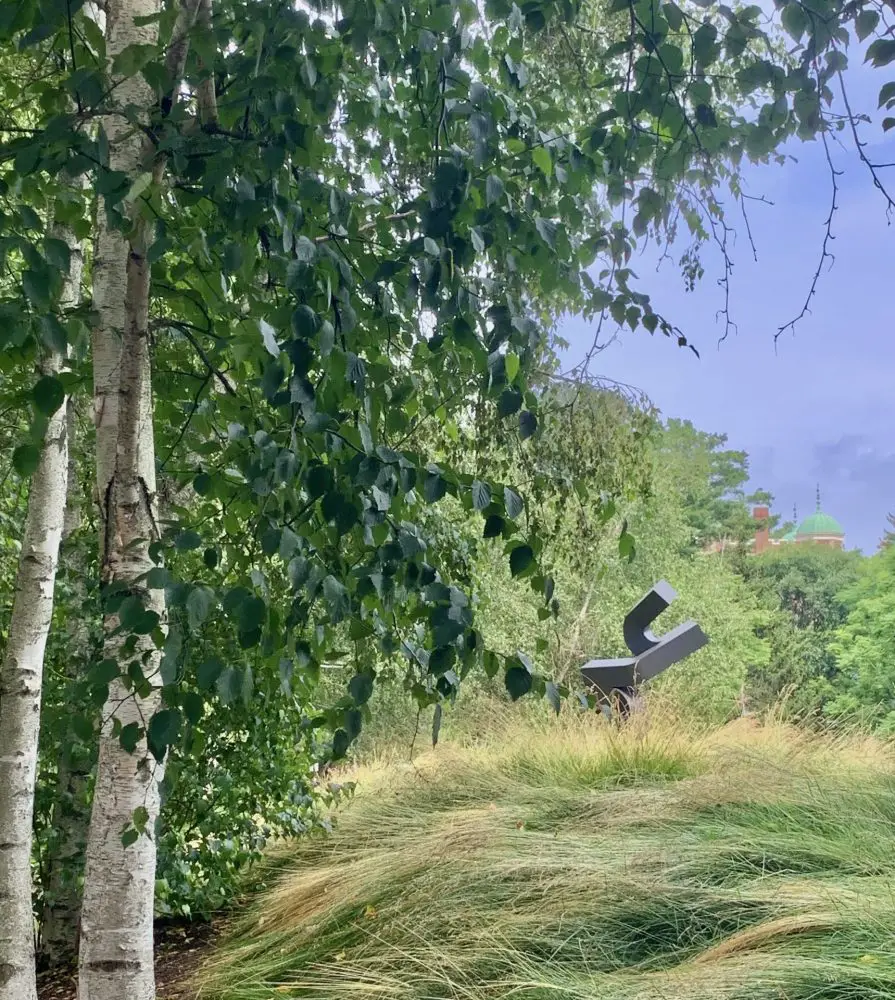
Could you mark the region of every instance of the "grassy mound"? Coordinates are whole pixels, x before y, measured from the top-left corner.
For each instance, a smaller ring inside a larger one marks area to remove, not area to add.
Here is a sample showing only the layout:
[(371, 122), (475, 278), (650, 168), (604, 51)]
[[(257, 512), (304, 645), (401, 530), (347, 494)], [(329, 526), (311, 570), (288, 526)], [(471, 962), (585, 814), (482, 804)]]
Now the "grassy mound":
[(888, 747), (855, 738), (820, 738), (783, 727), (737, 723), (715, 733), (691, 732), (674, 720), (651, 717), (618, 731), (594, 717), (533, 725), (507, 722), (476, 746), (443, 746), (409, 766), (381, 766), (359, 774), (360, 794), (341, 817), (334, 836), (309, 840), (293, 851), (277, 882), (204, 974), (201, 996), (223, 1000), (282, 1000), (287, 997), (327, 1000), (494, 1000), (630, 1000), (652, 998), (836, 1000), (895, 999), (895, 761)]

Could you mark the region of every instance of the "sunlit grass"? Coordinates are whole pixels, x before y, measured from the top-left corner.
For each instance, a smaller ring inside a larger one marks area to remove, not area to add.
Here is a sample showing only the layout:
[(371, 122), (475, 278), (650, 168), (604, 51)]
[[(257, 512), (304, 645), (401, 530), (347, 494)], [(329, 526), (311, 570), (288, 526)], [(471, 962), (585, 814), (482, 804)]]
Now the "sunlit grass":
[(393, 761), (358, 769), (359, 795), (340, 817), (335, 834), (295, 846), (274, 888), (265, 895), (201, 975), (202, 996), (222, 1000), (382, 998), (386, 1000), (637, 1000), (651, 998), (725, 1000), (861, 1000), (895, 997), (895, 769), (891, 747), (854, 734), (818, 736), (779, 724), (737, 723), (715, 732), (693, 727), (668, 712), (656, 710), (620, 730), (591, 715), (552, 720), (497, 713), (486, 736), (449, 743), (405, 766)]

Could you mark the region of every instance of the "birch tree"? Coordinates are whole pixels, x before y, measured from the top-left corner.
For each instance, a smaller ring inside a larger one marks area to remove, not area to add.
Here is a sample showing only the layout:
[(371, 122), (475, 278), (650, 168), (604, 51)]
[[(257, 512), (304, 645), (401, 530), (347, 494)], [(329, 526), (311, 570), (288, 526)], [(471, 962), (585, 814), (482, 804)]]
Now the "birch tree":
[[(158, 651), (147, 634), (163, 620), (163, 595), (136, 582), (151, 568), (147, 550), (156, 533), (154, 511), (155, 471), (147, 329), (148, 281), (145, 259), (145, 227), (133, 213), (99, 201), (93, 283), (93, 302), (97, 318), (92, 338), (97, 495), (102, 583), (120, 598), (106, 614), (104, 656), (123, 671), (132, 663), (128, 684), (122, 676), (113, 678), (103, 713), (97, 774), (87, 847), (79, 952), (79, 999), (90, 1000), (129, 996), (139, 1000), (154, 998), (152, 887), (154, 883), (155, 849), (151, 828), (158, 811), (157, 766), (140, 734), (123, 747), (120, 733), (140, 731), (157, 704)], [(157, 44), (159, 4), (153, 0), (114, 0), (105, 10), (106, 53), (115, 87), (114, 105), (101, 124), (108, 142), (108, 170), (121, 172), (132, 186), (149, 166), (145, 138), (139, 124), (147, 122), (154, 93), (140, 73), (115, 73), (116, 60), (129, 46)], [(128, 616), (151, 615), (152, 625), (134, 641), (130, 634)], [(141, 829), (126, 844), (121, 835), (137, 815), (142, 817)], [(121, 988), (125, 975), (130, 989)]]
[(125, 54), (158, 45), (158, 0), (121, 0), (106, 6), (106, 53), (116, 94), (115, 105), (104, 121), (109, 147), (109, 170), (123, 173), (131, 185), (125, 213), (110, 217), (107, 204), (99, 215), (94, 292), (97, 320), (93, 338), (94, 384), (97, 437), (97, 498), (100, 510), (101, 579), (107, 590), (104, 656), (121, 671), (111, 682), (103, 716), (93, 808), (87, 846), (84, 896), (81, 910), (79, 964), (79, 1000), (109, 1000), (126, 995), (134, 1000), (149, 1000), (155, 995), (153, 930), (156, 849), (155, 834), (164, 753), (152, 753), (150, 738), (159, 721), (161, 646), (164, 640), (165, 592), (148, 581), (155, 565), (150, 546), (159, 539), (149, 325), (150, 297), (150, 251), (154, 230), (138, 196), (163, 181), (165, 158), (146, 140), (145, 129), (154, 110), (167, 115), (175, 102), (198, 3), (190, 0), (179, 6), (165, 61), (169, 89), (159, 97), (141, 72), (120, 72)]
[(86, 552), (85, 499), (79, 478), (86, 450), (80, 437), (75, 402), (70, 398), (67, 405), (66, 418), (69, 455), (67, 493), (60, 558), (60, 565), (66, 584), (67, 614), (61, 619), (66, 651), (63, 668), (65, 678), (64, 709), (56, 706), (57, 715), (64, 715), (64, 731), (55, 761), (54, 795), (49, 823), (51, 833), (43, 864), (44, 895), (39, 922), (39, 963), (52, 967), (69, 962), (76, 954), (81, 895), (80, 885), (90, 812), (88, 793), (92, 769), (92, 758), (76, 734), (75, 712), (80, 705), (72, 703), (72, 695), (85, 675), (91, 655), (91, 597), (87, 580), (92, 568)]
[[(64, 350), (51, 350), (41, 362), (41, 377), (32, 392), (35, 408), (48, 419), (31, 482), (8, 641), (0, 670), (0, 914), (0, 1000), (36, 1000), (34, 925), (31, 898), (31, 853), (33, 808), (36, 774), (44, 653), (52, 619), (56, 574), (65, 516), (69, 456), (68, 449), (65, 391), (57, 377), (65, 364)], [(57, 226), (52, 236), (69, 259), (58, 306), (63, 310), (72, 307), (79, 298), (83, 260), (79, 241), (67, 227)], [(19, 451), (20, 468), (31, 457)]]
[[(88, 836), (80, 935), (78, 997), (82, 1000), (101, 1000), (113, 996), (147, 1000), (154, 996), (152, 887), (155, 873), (155, 845), (151, 834), (158, 808), (157, 764), (148, 753), (144, 735), (123, 746), (118, 734), (137, 730), (156, 708), (158, 652), (147, 635), (127, 645), (127, 614), (153, 616), (153, 625), (161, 623), (164, 607), (161, 593), (140, 587), (136, 582), (147, 570), (147, 548), (154, 535), (155, 458), (152, 435), (151, 390), (146, 323), (148, 295), (143, 226), (134, 214), (100, 200), (97, 215), (96, 252), (93, 273), (93, 303), (97, 318), (92, 337), (97, 499), (99, 513), (102, 584), (119, 590), (119, 607), (106, 615), (104, 656), (117, 665), (135, 664), (130, 684), (118, 677), (112, 680), (103, 716), (95, 790)], [(114, 73), (116, 59), (131, 45), (156, 45), (159, 25), (151, 19), (161, 9), (155, 0), (116, 0), (105, 9), (106, 52), (115, 88), (115, 103), (101, 123), (108, 142), (108, 170), (121, 172), (132, 186), (148, 167), (146, 143), (140, 126), (148, 120), (154, 93), (140, 73)], [(141, 815), (141, 830), (125, 844), (121, 835)], [(127, 975), (131, 990), (122, 989), (122, 975)]]

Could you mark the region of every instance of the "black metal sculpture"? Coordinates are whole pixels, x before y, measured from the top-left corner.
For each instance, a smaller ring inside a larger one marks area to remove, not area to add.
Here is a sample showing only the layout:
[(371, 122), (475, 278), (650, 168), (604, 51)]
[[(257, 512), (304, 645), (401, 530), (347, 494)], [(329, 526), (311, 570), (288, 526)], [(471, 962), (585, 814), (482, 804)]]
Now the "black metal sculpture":
[(629, 657), (616, 659), (591, 660), (581, 668), (583, 677), (603, 700), (609, 702), (617, 700), (620, 712), (625, 715), (633, 707), (639, 685), (661, 673), (669, 667), (705, 646), (709, 640), (695, 620), (689, 620), (657, 638), (648, 627), (676, 599), (677, 593), (665, 580), (656, 583), (624, 618), (623, 633), (626, 644), (633, 655)]

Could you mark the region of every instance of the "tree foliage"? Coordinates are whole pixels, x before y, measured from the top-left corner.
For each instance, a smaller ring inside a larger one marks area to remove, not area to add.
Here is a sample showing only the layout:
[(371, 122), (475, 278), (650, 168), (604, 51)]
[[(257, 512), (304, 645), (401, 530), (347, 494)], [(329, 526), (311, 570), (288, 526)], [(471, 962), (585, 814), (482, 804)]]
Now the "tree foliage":
[[(151, 569), (130, 581), (84, 560), (96, 604), (121, 656), (87, 650), (83, 667), (57, 688), (47, 724), (62, 742), (92, 743), (111, 688), (140, 703), (162, 682), (159, 709), (138, 723), (110, 726), (121, 747), (173, 760), (169, 803), (193, 804), (189, 791), (235, 773), (254, 790), (233, 792), (226, 810), (162, 833), (163, 857), (195, 849), (200, 868), (221, 826), (271, 809), (284, 793), (283, 777), (237, 763), (241, 739), (255, 729), (269, 754), (341, 758), (369, 718), (376, 679), (398, 675), (420, 708), (450, 701), (475, 667), (502, 677), (509, 695), (558, 693), (542, 663), (514, 645), (487, 640), (476, 613), (474, 550), (481, 541), (501, 578), (529, 587), (541, 623), (557, 619), (562, 566), (583, 576), (582, 539), (617, 576), (632, 559), (645, 576), (624, 578), (631, 589), (665, 566), (701, 578), (691, 550), (742, 531), (744, 458), (683, 424), (663, 430), (657, 465), (672, 456), (690, 471), (674, 501), (651, 501), (639, 463), (649, 430), (641, 412), (616, 398), (555, 384), (553, 323), (565, 311), (687, 341), (685, 334), (654, 309), (630, 263), (644, 239), (666, 240), (686, 226), (698, 247), (710, 239), (725, 247), (724, 197), (742, 205), (739, 171), (744, 161), (780, 158), (781, 143), (857, 125), (830, 112), (853, 25), (876, 66), (895, 57), (876, 4), (790, 0), (778, 9), (789, 51), (759, 7), (637, 0), (584, 9), (575, 3), (351, 0), (342, 6), (220, 0), (213, 6), (166, 3), (136, 24), (126, 1), (107, 18), (90, 3), (26, 0), (0, 6), (0, 355), (5, 412), (15, 408), (23, 418), (2, 428), (15, 485), (34, 470), (49, 415), (69, 392), (77, 403), (92, 382), (91, 332), (105, 303), (62, 299), (72, 248), (54, 235), (61, 224), (88, 247), (101, 219), (121, 234), (129, 268), (139, 267), (146, 294), (122, 333), (146, 326), (152, 373), (123, 388), (142, 392), (157, 463), (158, 497), (140, 476), (95, 498), (99, 524), (124, 525), (128, 509), (152, 512)], [(333, 663), (348, 664), (346, 688), (321, 698), (320, 671)], [(49, 350), (69, 356), (70, 372), (39, 375), (39, 361)], [(739, 585), (707, 561), (706, 578), (726, 600)], [(737, 668), (752, 655), (745, 616), (734, 638)], [(111, 44), (127, 20), (149, 40), (116, 49)], [(142, 154), (125, 170), (119, 156), (122, 138), (139, 137)], [(273, 833), (304, 821), (302, 806), (266, 824)], [(149, 832), (139, 809), (122, 837), (133, 843)], [(5, 525), (22, 507), (4, 491), (0, 506)], [(145, 107), (119, 101), (121, 93), (147, 94)], [(651, 517), (663, 525), (654, 544), (646, 538)], [(96, 282), (103, 260), (89, 262), (87, 279)], [(161, 655), (160, 677), (143, 669)], [(59, 712), (71, 697), (70, 728)]]
[(895, 656), (892, 649), (895, 636), (895, 549), (890, 546), (867, 561), (861, 576), (842, 594), (849, 607), (848, 617), (835, 632), (830, 650), (836, 658), (838, 671), (834, 686), (836, 695), (826, 709), (829, 715), (840, 718), (858, 715), (890, 734), (895, 726)]
[(863, 572), (861, 555), (817, 545), (782, 545), (742, 564), (742, 573), (765, 603), (779, 612), (770, 620), (763, 633), (770, 646), (769, 662), (751, 672), (750, 689), (754, 707), (761, 708), (783, 702), (796, 716), (817, 718), (833, 694), (833, 686), (841, 668), (830, 641), (848, 616), (849, 602), (845, 594)]
[(748, 503), (771, 498), (762, 492), (747, 496), (745, 488), (749, 478), (748, 455), (743, 451), (726, 448), (727, 435), (698, 431), (689, 420), (669, 419), (659, 439), (659, 460), (674, 472), (673, 479), (689, 529), (689, 535), (684, 544), (689, 551), (700, 551), (714, 543), (742, 547), (754, 533), (756, 525)]

